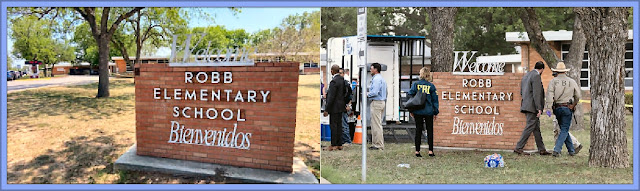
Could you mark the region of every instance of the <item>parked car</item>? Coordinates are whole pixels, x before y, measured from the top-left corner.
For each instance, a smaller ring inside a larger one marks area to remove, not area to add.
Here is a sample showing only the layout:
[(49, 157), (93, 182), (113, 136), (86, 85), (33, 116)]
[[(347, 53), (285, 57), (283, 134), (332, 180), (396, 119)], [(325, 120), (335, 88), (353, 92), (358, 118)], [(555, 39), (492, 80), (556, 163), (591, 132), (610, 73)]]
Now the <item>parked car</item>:
[(7, 81), (9, 81), (13, 80), (13, 73), (12, 75), (11, 71), (7, 71)]
[(15, 71), (9, 71), (12, 73), (13, 79), (14, 80), (18, 79), (19, 78), (19, 74)]
[(19, 71), (10, 71), (12, 72), (14, 76), (14, 80), (18, 79), (22, 77)]

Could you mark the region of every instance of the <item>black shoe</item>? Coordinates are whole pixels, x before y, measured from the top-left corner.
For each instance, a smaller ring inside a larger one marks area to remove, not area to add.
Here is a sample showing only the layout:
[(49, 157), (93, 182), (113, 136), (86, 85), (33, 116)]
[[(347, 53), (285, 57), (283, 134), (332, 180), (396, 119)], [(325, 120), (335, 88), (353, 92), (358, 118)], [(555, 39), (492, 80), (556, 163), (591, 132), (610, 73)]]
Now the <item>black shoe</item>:
[(427, 155), (431, 156), (429, 157), (435, 157), (435, 154), (432, 153)]
[(417, 157), (421, 157), (423, 156), (419, 153), (415, 153), (415, 156)]
[(560, 155), (561, 154), (555, 151), (553, 151), (552, 156), (555, 157), (559, 157)]
[(375, 147), (371, 146), (370, 148), (369, 146), (369, 150), (380, 150), (380, 148)]
[(580, 145), (576, 148), (575, 149), (575, 154), (578, 154), (581, 149), (582, 149), (582, 145)]
[(568, 153), (569, 156), (574, 156), (576, 154), (574, 153)]
[(517, 149), (519, 150), (514, 150), (514, 153), (517, 153), (519, 155), (530, 155), (530, 153), (525, 152), (521, 149)]

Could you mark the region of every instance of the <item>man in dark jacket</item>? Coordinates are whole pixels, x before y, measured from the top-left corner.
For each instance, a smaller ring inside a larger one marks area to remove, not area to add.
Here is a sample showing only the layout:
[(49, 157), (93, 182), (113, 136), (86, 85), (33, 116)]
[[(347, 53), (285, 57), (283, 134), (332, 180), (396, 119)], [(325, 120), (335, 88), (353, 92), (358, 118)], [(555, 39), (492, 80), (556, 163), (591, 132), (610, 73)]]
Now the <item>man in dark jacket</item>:
[(329, 88), (327, 92), (326, 104), (325, 109), (324, 116), (329, 115), (330, 122), (331, 136), (331, 145), (326, 151), (338, 150), (342, 150), (342, 121), (343, 113), (346, 112), (345, 93), (345, 85), (344, 78), (339, 75), (340, 66), (334, 64), (331, 68), (331, 72), (333, 76), (332, 80), (329, 85)]
[(544, 91), (541, 79), (541, 75), (545, 66), (542, 61), (538, 61), (535, 65), (534, 69), (527, 73), (523, 78), (521, 82), (521, 93), (522, 99), (520, 111), (526, 115), (526, 126), (519, 141), (517, 143), (514, 152), (520, 155), (529, 155), (523, 151), (523, 149), (529, 137), (533, 133), (540, 155), (550, 155), (551, 153), (547, 152), (544, 145), (540, 130), (540, 123), (539, 118), (544, 108)]

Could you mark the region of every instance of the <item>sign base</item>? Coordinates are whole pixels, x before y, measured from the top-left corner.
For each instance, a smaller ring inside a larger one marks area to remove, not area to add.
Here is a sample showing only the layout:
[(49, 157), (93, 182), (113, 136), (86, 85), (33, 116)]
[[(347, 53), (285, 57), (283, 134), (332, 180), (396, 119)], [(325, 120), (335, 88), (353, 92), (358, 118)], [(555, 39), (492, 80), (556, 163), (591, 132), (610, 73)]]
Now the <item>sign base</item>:
[(207, 177), (220, 176), (217, 172), (223, 172), (222, 176), (237, 181), (245, 183), (267, 183), (290, 184), (318, 184), (318, 180), (308, 169), (302, 160), (294, 157), (293, 164), (293, 172), (289, 173), (285, 172), (269, 170), (237, 167), (225, 165), (173, 159), (147, 156), (140, 156), (136, 154), (137, 145), (133, 145), (128, 151), (117, 159), (114, 165), (115, 169), (121, 170), (152, 171), (170, 174), (175, 174), (198, 177)]

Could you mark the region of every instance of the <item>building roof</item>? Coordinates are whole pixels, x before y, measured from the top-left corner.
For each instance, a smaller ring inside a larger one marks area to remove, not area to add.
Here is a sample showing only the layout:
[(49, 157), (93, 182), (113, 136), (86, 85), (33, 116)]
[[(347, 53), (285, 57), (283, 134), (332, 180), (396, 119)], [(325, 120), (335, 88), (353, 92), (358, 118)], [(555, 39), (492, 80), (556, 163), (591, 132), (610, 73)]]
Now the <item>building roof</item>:
[[(294, 55), (301, 56), (318, 55), (318, 53), (308, 52), (301, 52), (295, 53), (291, 52), (287, 52), (283, 54), (277, 53), (256, 53), (251, 56), (255, 56), (259, 57), (274, 56), (282, 56), (280, 55), (292, 56)], [(143, 60), (167, 60), (170, 58), (168, 57), (148, 56), (141, 56), (140, 59)], [(111, 57), (112, 60), (124, 60), (124, 58), (122, 57)], [(223, 58), (226, 57), (226, 54), (222, 54), (217, 57)], [(129, 59), (134, 61), (135, 57), (136, 56), (130, 56)], [(236, 55), (237, 54), (233, 54), (230, 56), (235, 57)], [(211, 57), (214, 57), (218, 55), (216, 55), (211, 55)], [(201, 57), (205, 57), (203, 56), (198, 56)]]
[[(571, 41), (572, 39), (572, 35), (573, 31), (559, 30), (561, 31), (543, 31), (543, 35), (547, 41)], [(529, 40), (527, 32), (507, 32), (506, 31), (505, 36), (507, 42), (529, 42)], [(631, 40), (633, 39), (633, 32), (632, 30), (628, 30), (628, 39)]]
[[(162, 56), (141, 56), (140, 59), (143, 60), (156, 60), (163, 59), (167, 59), (170, 57)], [(120, 56), (116, 57), (111, 57), (112, 60), (124, 60), (124, 57)], [(133, 60), (137, 57), (133, 56), (129, 56), (130, 61), (131, 60)]]
[[(386, 35), (367, 35), (367, 39), (372, 40), (392, 41), (403, 41), (421, 39), (426, 39), (426, 37), (422, 36), (404, 36)], [(353, 37), (357, 37), (355, 36), (346, 36), (342, 37), (336, 37), (338, 38)]]
[(71, 66), (73, 65), (69, 62), (60, 62), (55, 65), (56, 66)]

